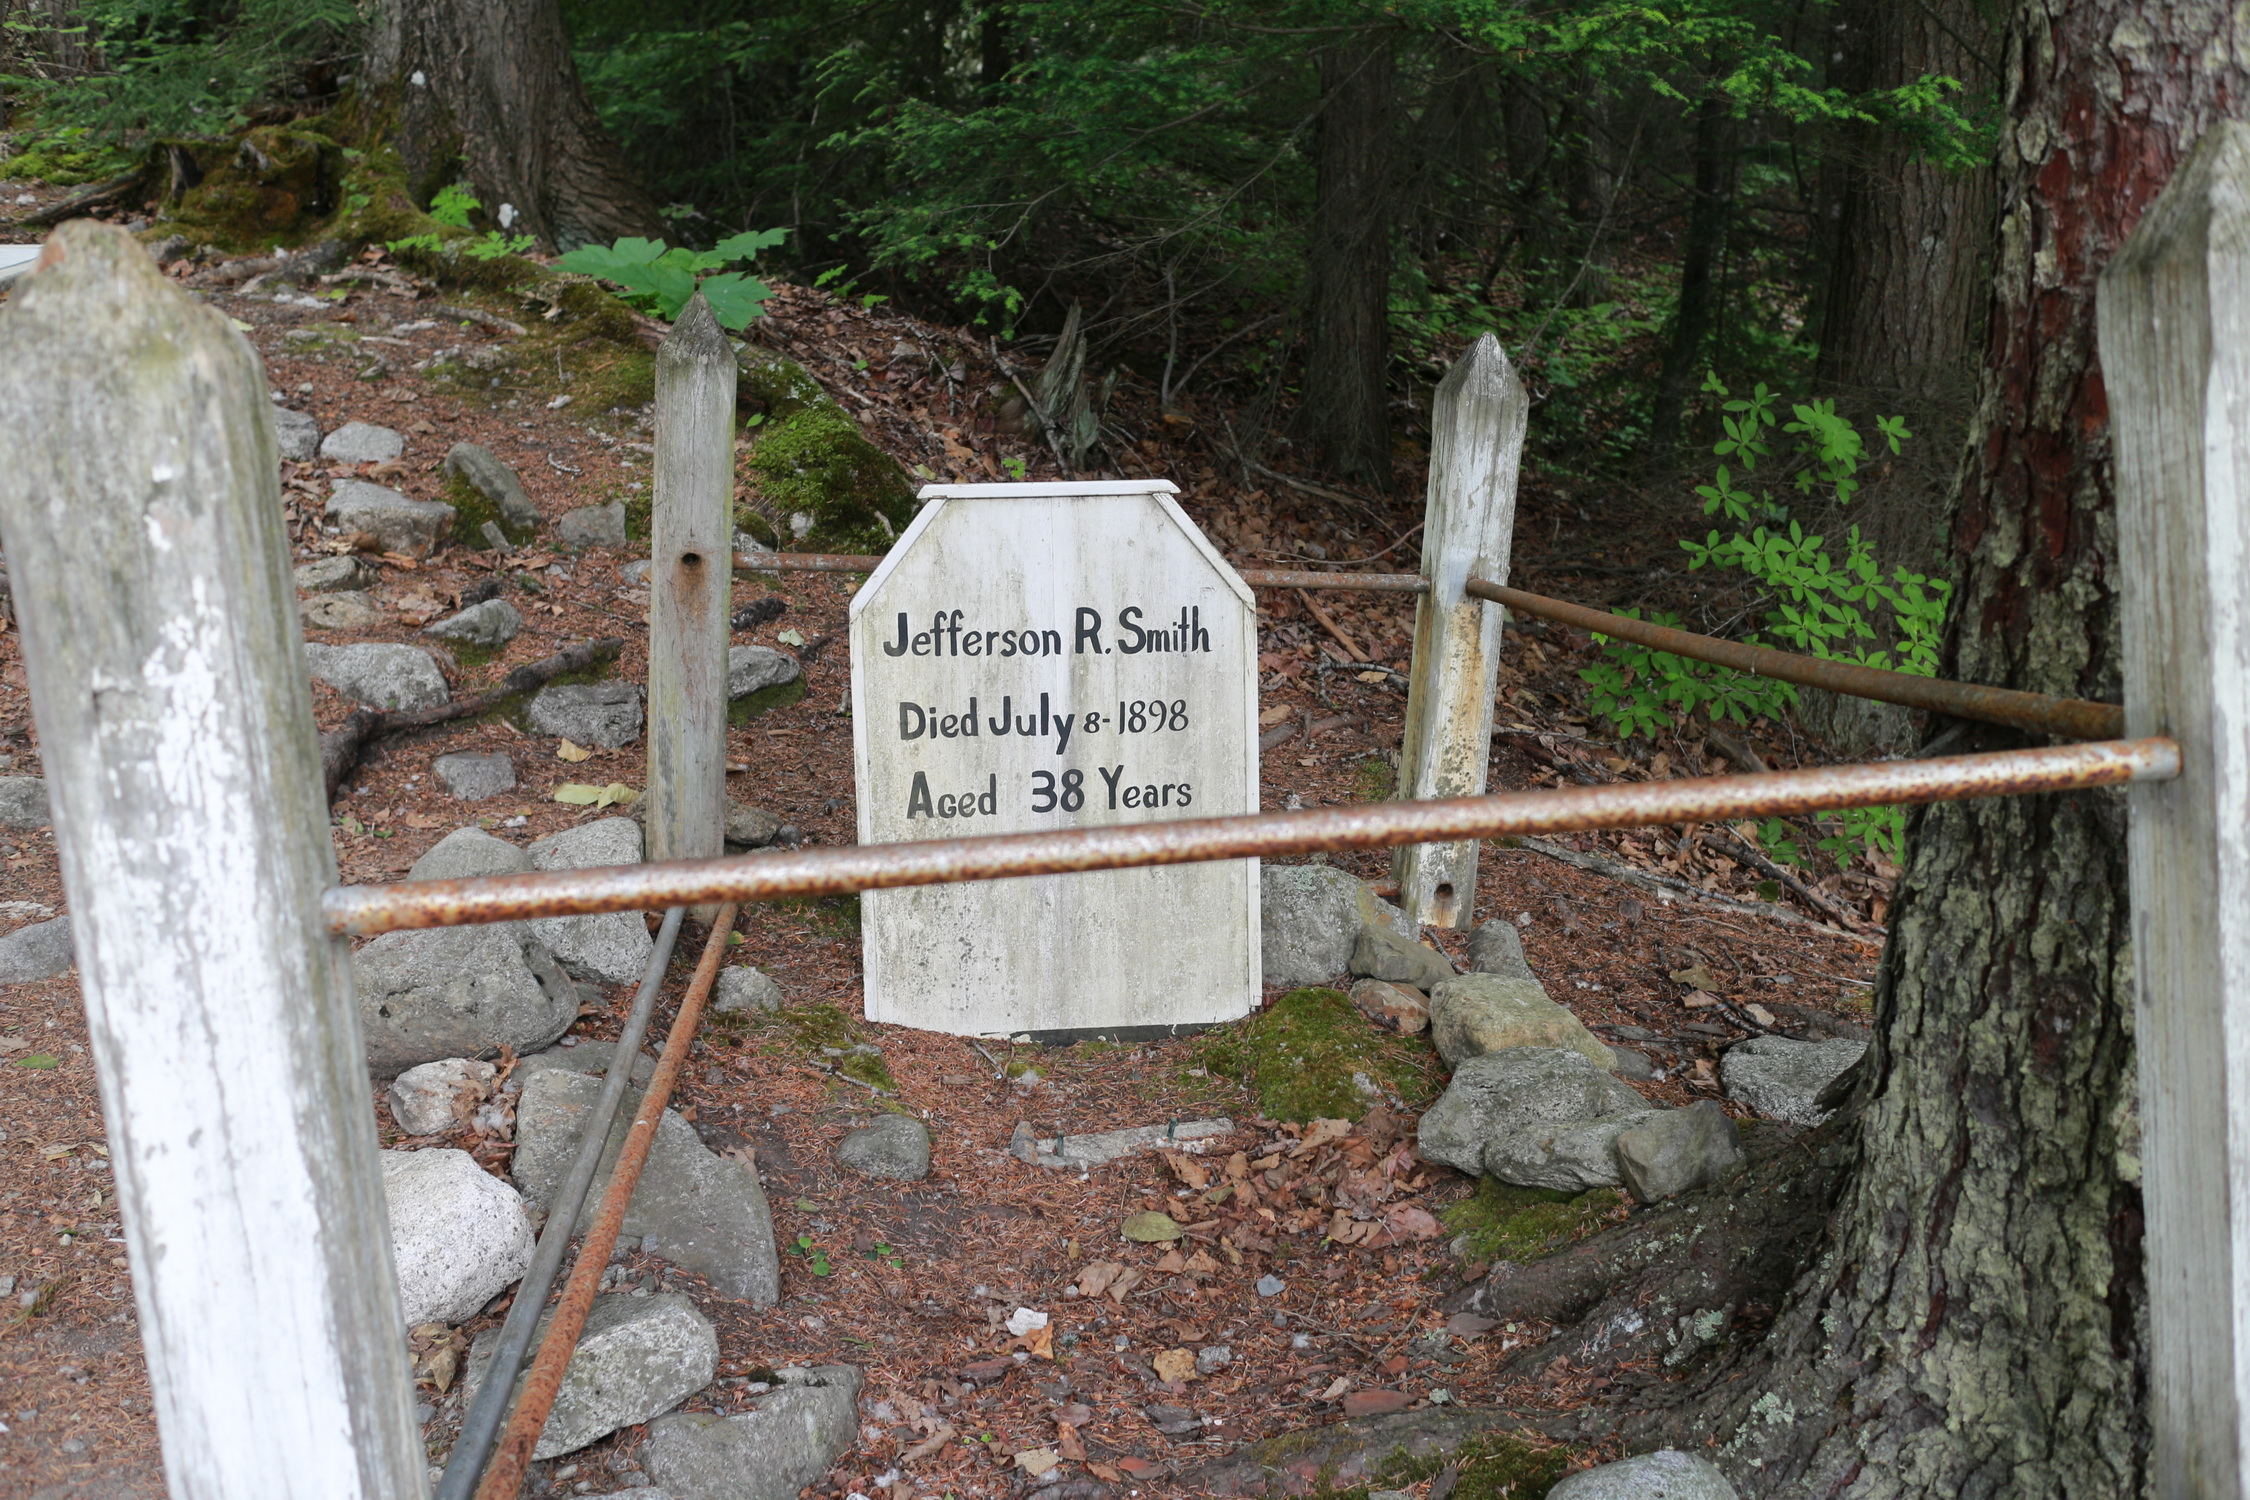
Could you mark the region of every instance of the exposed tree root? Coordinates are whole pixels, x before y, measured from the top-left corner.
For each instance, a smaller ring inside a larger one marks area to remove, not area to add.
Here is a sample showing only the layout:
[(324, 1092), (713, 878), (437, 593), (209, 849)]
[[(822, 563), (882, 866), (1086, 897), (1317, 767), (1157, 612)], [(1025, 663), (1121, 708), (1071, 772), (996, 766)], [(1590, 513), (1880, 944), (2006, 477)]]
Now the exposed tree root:
[(357, 767), (367, 745), (379, 737), (485, 713), (564, 674), (583, 670), (614, 657), (622, 646), (621, 638), (608, 637), (582, 643), (550, 657), (513, 669), (499, 686), (471, 697), (455, 699), (425, 710), (406, 712), (360, 707), (341, 724), (321, 737), (321, 752), (326, 796), (332, 803), (341, 785)]
[(1304, 1495), (1363, 1484), (1382, 1476), (1393, 1464), (1443, 1455), (1487, 1434), (1531, 1432), (1543, 1438), (1555, 1437), (1556, 1414), (1486, 1407), (1443, 1406), (1358, 1419), (1280, 1434), (1249, 1445), (1226, 1457), (1191, 1469), (1178, 1478), (1184, 1493), (1217, 1497)]

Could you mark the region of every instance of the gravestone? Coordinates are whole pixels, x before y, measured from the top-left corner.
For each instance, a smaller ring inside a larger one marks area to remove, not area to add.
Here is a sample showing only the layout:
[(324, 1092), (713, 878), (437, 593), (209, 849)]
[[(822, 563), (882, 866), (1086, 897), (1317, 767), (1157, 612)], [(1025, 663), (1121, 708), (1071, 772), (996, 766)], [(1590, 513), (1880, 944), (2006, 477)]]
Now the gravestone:
[[(1168, 481), (929, 486), (923, 509), (854, 599), (851, 612), (855, 768), (862, 844), (1091, 827), (1248, 813), (1257, 810), (1255, 615), (1252, 594), (1178, 507)], [(1261, 992), (1257, 862), (1235, 861), (866, 892), (862, 909), (868, 1019), (963, 1035), (1149, 1035), (1248, 1015)]]

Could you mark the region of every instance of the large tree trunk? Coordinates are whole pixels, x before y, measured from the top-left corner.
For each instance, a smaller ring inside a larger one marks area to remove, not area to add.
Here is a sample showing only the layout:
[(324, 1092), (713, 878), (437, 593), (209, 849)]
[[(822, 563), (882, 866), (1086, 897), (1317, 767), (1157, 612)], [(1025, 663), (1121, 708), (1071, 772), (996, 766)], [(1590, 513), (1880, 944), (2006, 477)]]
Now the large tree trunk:
[(1680, 291), (1670, 341), (1658, 380), (1651, 421), (1650, 465), (1653, 473), (1668, 471), (1674, 458), (1687, 397), (1694, 388), (1718, 305), (1718, 271), (1724, 256), (1735, 191), (1735, 125), (1727, 100), (1715, 94), (1706, 97), (1696, 112), (1693, 140), (1694, 186), (1681, 253)]
[[(1727, 1451), (1755, 1495), (2139, 1497), (2147, 1464), (2145, 1300), (2131, 1046), (2123, 804), (2114, 792), (1933, 807), (1919, 818), (1878, 986), (1879, 1038), (1864, 1085), (1859, 1163), (1833, 1220), (1830, 1247), (1798, 1285), (1751, 1378), (1729, 1388)], [(2115, 700), (2121, 694), (2109, 442), (2093, 333), (2095, 277), (2202, 130), (2240, 97), (2245, 74), (2224, 14), (2142, 0), (2021, 0), (2011, 19), (2003, 74), (2008, 118), (1998, 170), (2001, 216), (1985, 374), (1951, 530), (1959, 582), (1946, 667), (1968, 681)]]
[[(1927, 160), (1896, 130), (1864, 124), (1845, 131), (1834, 154), (1830, 232), (1820, 243), (1819, 350), (1815, 386), (1865, 429), (1875, 414), (1903, 416), (1914, 436), (1901, 456), (1872, 466), (1848, 513), (1818, 518), (1818, 528), (1832, 535), (1857, 524), (1883, 569), (1944, 570), (1944, 521), (1965, 434), (1976, 403), (1977, 366), (1990, 302), (1994, 180), (1991, 166), (1949, 171)], [(1842, 60), (1829, 81), (1854, 93), (1899, 87), (1931, 73), (1950, 76), (1965, 86), (1952, 100), (1973, 112), (1996, 85), (1989, 60), (2001, 46), (1996, 17), (1974, 0), (1937, 0), (1906, 6), (1889, 0), (1850, 0), (1840, 11), (1832, 45)], [(1805, 695), (1799, 718), (1807, 727), (1844, 754), (1899, 753), (1912, 745), (1911, 716), (1893, 706), (1816, 692)]]
[[(1850, 1155), (1824, 1239), (1764, 1335), (1709, 1356), (1693, 1376), (1643, 1399), (1623, 1426), (1628, 1446), (1705, 1445), (1749, 1497), (1988, 1497), (1992, 1500), (2139, 1500), (2148, 1471), (2147, 1357), (2122, 800), (2108, 792), (1940, 805), (1919, 815), (1877, 987), (1878, 1031), (1848, 1116), (1808, 1140), (1798, 1193), (1822, 1195), (1838, 1150)], [(2203, 129), (2244, 97), (2246, 73), (2225, 13), (2135, 0), (2020, 0), (2011, 19), (2004, 74), (2008, 114), (1998, 171), (2001, 211), (1985, 372), (1950, 533), (1958, 580), (1946, 669), (1963, 680), (2113, 700), (2121, 694), (2110, 454), (2093, 322), (2095, 277)], [(1722, 1283), (1700, 1304), (1688, 1268), (1673, 1265), (1663, 1283), (1683, 1329), (1729, 1322), (1757, 1287)], [(1586, 1287), (1537, 1269), (1480, 1290), (1480, 1305), (1502, 1310), (1533, 1293), (1593, 1306)], [(1649, 1284), (1646, 1257), (1592, 1241), (1573, 1269), (1602, 1261)], [(1966, 745), (1996, 748), (2008, 736), (1982, 729)]]
[(625, 235), (661, 236), (663, 229), (655, 205), (600, 126), (575, 71), (557, 0), (382, 0), (366, 85), (393, 111), (392, 131), (415, 188), (424, 198), (457, 176), (465, 176), (493, 222), (561, 250)]
[(1387, 491), (1391, 478), (1387, 409), (1388, 307), (1391, 267), (1391, 186), (1395, 69), (1394, 42), (1387, 35), (1335, 44), (1319, 56), (1323, 106), (1319, 122), (1315, 204), (1308, 261), (1308, 341), (1304, 417), (1317, 448), (1330, 467), (1345, 477)]

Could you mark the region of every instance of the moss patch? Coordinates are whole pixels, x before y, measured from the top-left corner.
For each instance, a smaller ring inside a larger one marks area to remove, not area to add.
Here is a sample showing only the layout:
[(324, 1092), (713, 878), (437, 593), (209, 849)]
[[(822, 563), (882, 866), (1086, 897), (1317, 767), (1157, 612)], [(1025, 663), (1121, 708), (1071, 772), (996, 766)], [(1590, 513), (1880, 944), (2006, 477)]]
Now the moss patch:
[(1619, 1189), (1597, 1189), (1575, 1195), (1537, 1188), (1519, 1187), (1486, 1175), (1471, 1196), (1439, 1210), (1439, 1218), (1451, 1235), (1466, 1236), (1470, 1258), (1491, 1261), (1529, 1262), (1551, 1254), (1606, 1227), (1630, 1201)]
[(294, 126), (257, 126), (224, 143), (174, 143), (193, 158), (201, 178), (184, 191), (167, 216), (181, 232), (230, 250), (251, 250), (312, 239), (344, 200), (348, 159), (342, 147), (317, 129)]
[(1405, 1487), (1431, 1478), (1449, 1468), (1458, 1468), (1458, 1481), (1452, 1492), (1454, 1500), (1543, 1500), (1564, 1476), (1577, 1454), (1571, 1447), (1542, 1445), (1504, 1434), (1476, 1438), (1450, 1453), (1411, 1458), (1402, 1455), (1383, 1467), (1379, 1483), (1336, 1492), (1324, 1486), (1315, 1494), (1341, 1500), (1364, 1500), (1376, 1489)]
[(85, 127), (65, 127), (33, 139), (24, 149), (0, 161), (0, 177), (43, 182), (57, 186), (76, 186), (119, 176), (133, 167), (136, 154), (115, 149), (112, 145), (94, 138)]
[(727, 721), (734, 727), (742, 727), (771, 710), (801, 701), (807, 696), (808, 690), (802, 675), (792, 680), (760, 689), (730, 702)]
[(512, 544), (522, 546), (531, 541), (537, 527), (511, 526), (497, 506), (471, 483), (458, 474), (448, 477), (441, 499), (456, 508), (452, 534), (464, 544), (473, 547), (482, 547), (484, 543), (482, 527), (488, 521), (496, 525)]
[(1397, 783), (1396, 772), (1387, 760), (1379, 756), (1369, 756), (1359, 761), (1355, 775), (1355, 794), (1361, 801), (1374, 802), (1388, 800), (1394, 795)]
[(878, 1051), (861, 1050), (864, 1041), (852, 1019), (834, 1004), (816, 1002), (788, 1007), (774, 1014), (771, 1025), (783, 1033), (789, 1046), (832, 1065), (845, 1076), (895, 1094), (898, 1087)]
[(1233, 1028), (1213, 1033), (1201, 1049), (1204, 1066), (1215, 1074), (1240, 1079), (1253, 1091), (1263, 1112), (1272, 1119), (1302, 1121), (1321, 1118), (1358, 1119), (1372, 1103), (1355, 1085), (1353, 1074), (1360, 1074), (1412, 1104), (1434, 1094), (1435, 1055), (1424, 1042), (1377, 1031), (1339, 990), (1308, 987), (1283, 994), (1265, 1012)]
[[(792, 544), (816, 551), (866, 554), (883, 552), (911, 520), (916, 507), (912, 487), (898, 464), (867, 439), (856, 421), (834, 404), (825, 400), (765, 424), (747, 461), (765, 502), (764, 512), (744, 515), (749, 529), (770, 545)], [(799, 515), (810, 517), (810, 528), (799, 538), (790, 518)]]

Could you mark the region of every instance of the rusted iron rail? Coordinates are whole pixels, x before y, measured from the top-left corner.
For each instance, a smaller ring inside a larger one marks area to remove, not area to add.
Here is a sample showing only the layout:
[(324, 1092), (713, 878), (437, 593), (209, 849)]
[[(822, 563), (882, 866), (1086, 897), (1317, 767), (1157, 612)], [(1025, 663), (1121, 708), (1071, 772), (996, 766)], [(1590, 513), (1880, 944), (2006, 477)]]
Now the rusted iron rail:
[(2125, 734), (2124, 710), (2118, 705), (1914, 676), (1713, 638), (1608, 613), (1472, 578), (1465, 591), (1518, 611), (1675, 654), (1787, 682), (2076, 740), (2114, 740)]
[[(521, 1490), (526, 1470), (557, 1397), (671, 1095), (689, 1052), (710, 990), (722, 963), (737, 912), (731, 903), (717, 911), (704, 952), (674, 1020), (660, 1058), (624, 1140), (594, 1223), (582, 1242), (576, 1262), (511, 1418), (477, 1493), (477, 1500), (514, 1500)], [(610, 1069), (630, 1072), (634, 1055), (620, 1047), (613, 1055)]]
[(1814, 812), (1852, 806), (1934, 802), (2117, 785), (2178, 775), (2180, 750), (2170, 739), (2152, 738), (1752, 775), (1607, 785), (1423, 802), (1391, 802), (1301, 811), (880, 845), (828, 848), (669, 863), (333, 889), (323, 899), (330, 931), (358, 937), (405, 929), (883, 889), (1042, 874), (1141, 867), (1370, 847)]
[[(1800, 685), (2071, 739), (2090, 741), (2120, 738), (2125, 732), (2123, 710), (2119, 705), (1915, 676), (1699, 635), (1472, 578), (1465, 591), (1524, 613), (1682, 656)], [(1427, 592), (1427, 580), (1416, 574), (1360, 574), (1289, 570), (1242, 570), (1240, 576), (1253, 587), (1403, 592)], [(746, 571), (871, 572), (880, 557), (737, 553), (734, 567)]]

